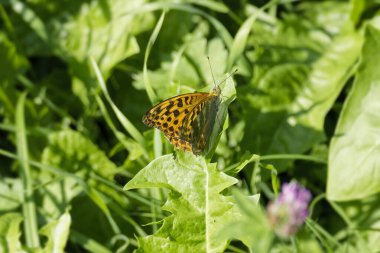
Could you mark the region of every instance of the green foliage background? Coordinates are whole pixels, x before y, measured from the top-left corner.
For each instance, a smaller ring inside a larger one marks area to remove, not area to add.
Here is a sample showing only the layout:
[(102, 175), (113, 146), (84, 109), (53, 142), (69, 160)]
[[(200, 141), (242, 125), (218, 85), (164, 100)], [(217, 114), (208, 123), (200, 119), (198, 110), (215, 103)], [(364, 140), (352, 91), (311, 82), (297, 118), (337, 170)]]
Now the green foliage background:
[[(116, 0), (56, 1), (34, 0), (1, 0), (0, 8), (0, 252), (316, 252), (380, 252), (380, 222), (379, 218), (380, 160), (380, 2), (376, 0), (326, 1), (240, 1), (184, 0), (180, 1)], [(223, 102), (217, 116), (221, 122), (210, 137), (209, 153), (206, 157), (175, 151), (159, 131), (145, 127), (141, 121), (142, 116), (153, 104), (175, 95), (198, 90), (209, 91), (214, 85), (207, 57), (209, 56), (215, 78), (218, 84), (237, 68), (239, 72), (221, 83)], [(312, 191), (313, 200), (305, 227), (289, 240), (276, 238), (265, 216), (265, 205), (278, 194), (280, 183), (296, 180)]]

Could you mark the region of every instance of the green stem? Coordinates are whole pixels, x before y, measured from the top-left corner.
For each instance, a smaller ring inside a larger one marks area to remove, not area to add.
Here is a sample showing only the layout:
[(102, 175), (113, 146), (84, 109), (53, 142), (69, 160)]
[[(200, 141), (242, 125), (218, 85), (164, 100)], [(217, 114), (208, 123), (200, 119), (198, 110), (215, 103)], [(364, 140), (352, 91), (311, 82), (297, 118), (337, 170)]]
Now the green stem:
[(326, 164), (327, 162), (324, 160), (320, 158), (311, 156), (310, 155), (292, 154), (275, 154), (273, 155), (265, 155), (260, 157), (260, 159), (261, 161), (266, 160), (283, 160), (281, 159), (288, 160), (301, 160), (312, 161), (318, 163)]
[(19, 159), (20, 165), (20, 174), (22, 181), (22, 187), (23, 191), (22, 200), (22, 207), (24, 219), (24, 223), (26, 243), (29, 248), (38, 248), (40, 245), (38, 234), (38, 227), (37, 222), (36, 209), (33, 198), (33, 184), (31, 175), (30, 170), (28, 153), (28, 149), (25, 126), (24, 109), (25, 99), (27, 93), (23, 93), (20, 97), (17, 103), (16, 112), (16, 119), (15, 117), (16, 127), (17, 151)]

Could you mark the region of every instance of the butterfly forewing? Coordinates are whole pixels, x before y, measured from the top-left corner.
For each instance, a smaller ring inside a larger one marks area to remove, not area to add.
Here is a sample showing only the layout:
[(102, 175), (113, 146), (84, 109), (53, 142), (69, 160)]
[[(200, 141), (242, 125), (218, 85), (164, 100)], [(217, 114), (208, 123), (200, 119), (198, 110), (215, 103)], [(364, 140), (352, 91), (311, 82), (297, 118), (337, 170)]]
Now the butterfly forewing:
[(189, 140), (181, 139), (180, 137), (180, 133), (184, 120), (193, 110), (200, 102), (204, 100), (208, 97), (209, 93), (189, 93), (170, 98), (158, 104), (149, 110), (143, 117), (143, 121), (146, 125), (157, 128), (162, 131), (167, 139), (176, 147), (184, 150), (191, 151), (191, 145)]

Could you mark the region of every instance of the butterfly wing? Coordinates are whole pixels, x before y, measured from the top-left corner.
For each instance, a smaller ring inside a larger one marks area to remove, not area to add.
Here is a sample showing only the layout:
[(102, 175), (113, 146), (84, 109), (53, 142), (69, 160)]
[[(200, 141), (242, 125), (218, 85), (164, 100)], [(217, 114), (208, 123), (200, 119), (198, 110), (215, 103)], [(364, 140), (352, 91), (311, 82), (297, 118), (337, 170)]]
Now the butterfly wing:
[(143, 123), (149, 126), (154, 127), (162, 131), (167, 139), (176, 147), (188, 151), (192, 151), (190, 139), (186, 138), (181, 138), (180, 132), (184, 129), (183, 125), (184, 121), (194, 110), (200, 103), (208, 98), (209, 93), (189, 93), (170, 98), (158, 104), (146, 112), (146, 113), (143, 117)]
[(180, 138), (187, 141), (191, 146), (191, 150), (194, 154), (198, 155), (202, 154), (206, 146), (216, 121), (217, 114), (220, 102), (221, 102), (220, 98), (218, 94), (209, 94), (209, 96), (198, 104), (196, 107), (194, 107), (192, 112), (188, 114), (184, 121), (183, 125), (180, 132)]

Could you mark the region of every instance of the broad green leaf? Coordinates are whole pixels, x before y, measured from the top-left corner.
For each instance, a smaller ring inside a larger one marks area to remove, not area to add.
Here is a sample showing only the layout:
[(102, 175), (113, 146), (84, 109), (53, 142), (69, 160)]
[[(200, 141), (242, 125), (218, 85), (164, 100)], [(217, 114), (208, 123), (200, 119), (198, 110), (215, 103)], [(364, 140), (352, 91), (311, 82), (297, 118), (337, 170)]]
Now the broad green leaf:
[[(307, 151), (314, 145), (324, 139), (323, 126), (325, 117), (346, 82), (351, 75), (360, 51), (362, 41), (361, 36), (354, 31), (351, 24), (347, 23), (346, 28), (341, 28), (340, 33), (331, 38), (325, 33), (313, 34), (310, 30), (310, 24), (302, 20), (295, 21), (291, 19), (281, 25), (281, 29), (275, 35), (272, 42), (268, 40), (268, 28), (262, 27), (261, 31), (264, 35), (264, 41), (260, 46), (264, 47), (264, 52), (258, 53), (257, 66), (257, 74), (252, 83), (253, 87), (244, 87), (238, 90), (238, 98), (245, 102), (244, 107), (246, 119), (245, 137), (243, 141), (243, 145), (256, 153), (264, 154), (283, 153), (301, 153)], [(267, 50), (266, 47), (278, 47), (277, 49)], [(297, 29), (306, 31), (294, 33)], [(259, 27), (255, 30), (260, 32)], [(292, 47), (287, 46), (291, 43)]]
[[(63, 57), (70, 62), (72, 68), (86, 61), (91, 56), (97, 61), (100, 68), (104, 74), (108, 77), (109, 71), (119, 62), (127, 57), (139, 52), (139, 48), (134, 35), (146, 29), (146, 23), (149, 15), (145, 17), (131, 14), (127, 14), (130, 10), (140, 7), (143, 1), (139, 0), (128, 1), (112, 0), (103, 5), (96, 2), (84, 3), (81, 8), (78, 14), (68, 21), (63, 24), (63, 28), (57, 33), (56, 43), (60, 46)], [(138, 22), (142, 26), (133, 26)], [(77, 72), (73, 68), (72, 71)]]
[(41, 227), (40, 233), (46, 236), (48, 240), (47, 241), (45, 246), (42, 252), (51, 253), (65, 253), (65, 248), (67, 241), (69, 235), (71, 222), (71, 215), (67, 212), (60, 216), (59, 219), (50, 222), (42, 228)]
[(140, 188), (163, 187), (169, 189), (168, 200), (162, 208), (172, 214), (168, 217), (164, 218), (162, 227), (154, 234), (143, 238), (139, 238), (139, 249), (135, 252), (163, 252), (167, 253), (174, 252), (222, 252), (227, 245), (228, 241), (224, 239), (218, 239), (217, 234), (226, 223), (238, 220), (241, 215), (230, 198), (221, 194), (223, 190), (238, 182), (236, 179), (216, 170), (216, 164), (207, 164), (204, 158), (200, 156), (197, 157), (189, 153), (182, 152), (178, 152), (176, 159), (171, 155), (162, 156), (156, 159), (138, 173), (124, 188), (126, 190)]
[(380, 102), (378, 94), (380, 94), (380, 73), (377, 67), (380, 62), (380, 58), (377, 52), (380, 50), (380, 30), (371, 26), (366, 29), (364, 46), (363, 48), (361, 61), (353, 88), (345, 103), (333, 138), (330, 145), (328, 177), (327, 186), (327, 197), (332, 200), (344, 201), (363, 198), (376, 193), (380, 192), (380, 170), (379, 166), (380, 160), (380, 113)]
[(22, 221), (22, 216), (18, 213), (6, 213), (8, 214), (1, 215), (0, 218), (0, 252), (8, 253), (21, 252), (21, 244), (19, 240), (20, 235), (21, 233), (20, 228), (20, 224)]
[[(92, 106), (95, 105), (92, 90), (95, 86), (94, 78), (91, 72), (91, 66), (89, 60), (90, 56), (98, 63), (99, 67), (106, 80), (110, 75), (112, 70), (118, 63), (131, 56), (138, 53), (140, 49), (135, 36), (144, 31), (151, 26), (151, 22), (153, 18), (152, 14), (148, 13), (140, 15), (131, 11), (141, 7), (145, 2), (141, 0), (132, 0), (127, 2), (120, 0), (115, 0), (99, 2), (86, 1), (79, 5), (74, 9), (68, 9), (69, 13), (61, 11), (61, 15), (49, 15), (49, 19), (42, 21), (40, 16), (47, 13), (36, 11), (27, 4), (17, 0), (13, 0), (14, 11), (22, 18), (39, 37), (48, 46), (43, 53), (50, 49), (54, 55), (59, 57), (69, 65), (68, 71), (73, 75), (72, 90), (76, 96), (78, 96), (87, 109), (93, 109)], [(48, 3), (54, 5), (54, 3)]]
[(71, 172), (75, 172), (82, 171), (88, 173), (95, 172), (105, 177), (112, 178), (114, 174), (118, 171), (114, 163), (108, 159), (105, 153), (87, 138), (80, 133), (72, 130), (65, 130), (56, 132), (49, 135), (49, 144), (42, 153), (42, 163), (58, 167)]
[[(88, 139), (79, 133), (72, 130), (62, 130), (64, 131), (55, 132), (49, 135), (49, 144), (44, 150), (42, 154), (42, 163), (60, 168), (88, 180), (91, 173), (95, 173), (111, 180), (118, 170), (113, 162), (109, 160), (102, 150), (101, 150)], [(48, 173), (40, 173), (40, 179), (41, 181), (50, 183), (41, 189), (44, 197), (42, 201), (44, 209), (49, 210), (50, 217), (55, 218), (63, 212), (62, 208), (72, 201), (72, 199), (85, 190), (73, 177), (66, 177), (58, 178)], [(94, 189), (87, 192), (89, 196), (108, 215), (108, 210)], [(57, 179), (57, 182), (49, 182)]]
[[(143, 1), (139, 0), (128, 1), (112, 0), (103, 5), (96, 2), (92, 2), (83, 4), (79, 13), (63, 25), (62, 30), (56, 31), (57, 35), (56, 42), (58, 44), (59, 54), (70, 66), (70, 70), (75, 77), (73, 84), (74, 92), (82, 101), (86, 107), (90, 107), (94, 101), (91, 93), (95, 83), (91, 70), (91, 65), (89, 58), (95, 59), (105, 79), (108, 79), (112, 69), (116, 64), (140, 51), (135, 35), (145, 30), (147, 25), (150, 26), (150, 14), (146, 15), (128, 14), (128, 12), (143, 5)], [(137, 22), (142, 25), (136, 27)]]
[[(108, 179), (113, 179), (113, 177), (118, 171), (115, 164), (94, 144), (88, 139), (79, 133), (72, 130), (63, 130), (65, 131), (55, 132), (49, 136), (49, 146), (43, 151), (42, 158), (42, 163), (61, 168), (75, 174), (88, 180), (90, 184), (95, 182), (89, 178), (91, 174), (97, 174)], [(86, 190), (86, 192), (91, 199), (102, 211), (110, 223), (113, 230), (118, 233), (119, 229), (113, 219), (102, 195), (98, 190), (102, 190), (116, 199), (119, 198), (118, 194), (110, 188), (99, 185), (95, 188), (83, 189), (83, 186), (78, 184), (73, 178), (63, 178), (57, 182), (51, 183), (42, 190), (47, 192), (44, 196), (44, 207), (48, 210), (53, 218), (62, 211), (62, 207), (66, 206), (70, 201), (80, 193)], [(41, 174), (45, 181), (56, 179), (49, 174)]]
[[(351, 74), (359, 55), (362, 44), (362, 36), (354, 32), (343, 32), (343, 34), (336, 37), (333, 42), (329, 45), (329, 49), (325, 52), (322, 58), (312, 65), (312, 71), (308, 77), (309, 81), (302, 89), (292, 105), (290, 111), (294, 114), (302, 112), (301, 114), (297, 120), (300, 124), (316, 129), (319, 131), (323, 130), (324, 119), (327, 113), (330, 109)], [(340, 68), (333, 68), (338, 65)], [(302, 113), (305, 109), (307, 113)], [(293, 120), (289, 117), (289, 121)], [(328, 95), (326, 94), (329, 89)]]
[(254, 198), (248, 198), (238, 191), (236, 189), (234, 192), (234, 197), (236, 200), (237, 205), (244, 217), (240, 220), (227, 223), (223, 229), (219, 231), (219, 237), (229, 239), (237, 239), (243, 242), (250, 250), (250, 252), (269, 252), (274, 235), (269, 224), (265, 211), (262, 208), (258, 203), (258, 195), (255, 195)]

